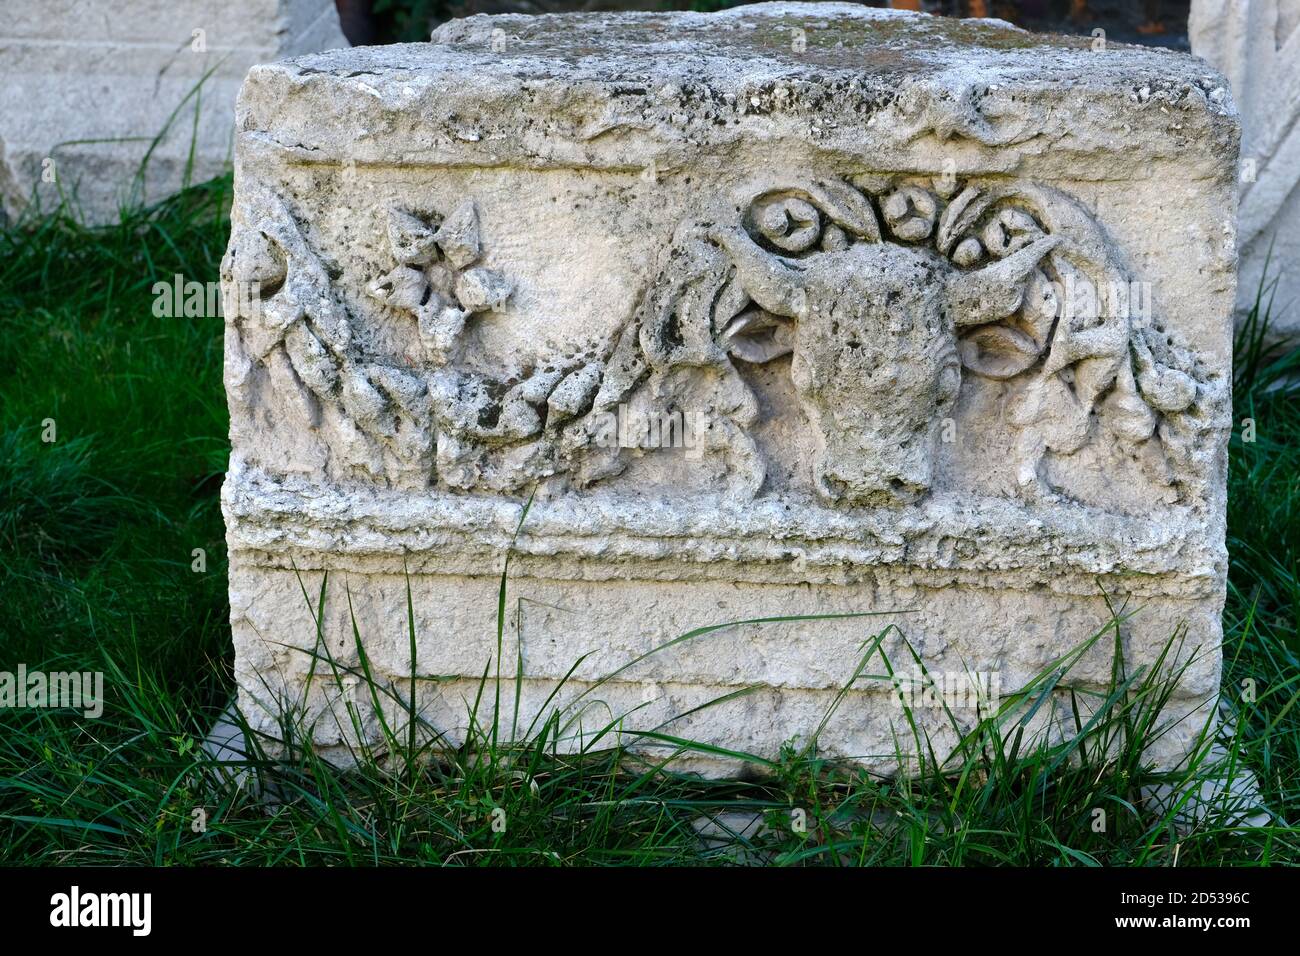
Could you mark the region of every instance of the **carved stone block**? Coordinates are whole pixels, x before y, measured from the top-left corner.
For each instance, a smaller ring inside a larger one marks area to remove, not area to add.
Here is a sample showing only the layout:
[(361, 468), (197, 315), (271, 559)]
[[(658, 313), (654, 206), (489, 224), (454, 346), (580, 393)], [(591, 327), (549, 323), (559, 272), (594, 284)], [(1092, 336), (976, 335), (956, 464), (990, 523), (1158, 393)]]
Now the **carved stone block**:
[[(463, 738), (482, 674), (502, 675), (502, 726), (526, 728), (541, 710), (561, 707), (569, 747), (621, 717), (624, 743), (653, 749), (645, 729), (771, 758), (790, 738), (883, 769), (915, 745), (881, 656), (908, 679), (950, 688), (972, 674), (983, 692), (1007, 700), (1099, 631), (1032, 725), (1059, 737), (1110, 681), (1117, 645), (1126, 668), (1185, 666), (1152, 759), (1174, 763), (1210, 713), (1219, 685), (1234, 274), (1233, 194), (1238, 128), (1223, 80), (1196, 59), (1168, 52), (1032, 36), (998, 21), (954, 21), (839, 4), (765, 4), (722, 13), (469, 18), (442, 26), (431, 44), (341, 51), (253, 69), (240, 96), (234, 226), (222, 277), (230, 300), (226, 363), (233, 451), (225, 492), (240, 706), (266, 728), (289, 702), (308, 713), (320, 748), (338, 748), (354, 736), (325, 664), (334, 661), (368, 736), (380, 733), (361, 664), (404, 701), (413, 678), (424, 720), (454, 741)], [(914, 714), (939, 749), (981, 709), (929, 705)], [(513, 539), (509, 591), (498, 636), (498, 584)], [(409, 651), (407, 583), (418, 652)], [(491, 689), (476, 716), (491, 720)]]

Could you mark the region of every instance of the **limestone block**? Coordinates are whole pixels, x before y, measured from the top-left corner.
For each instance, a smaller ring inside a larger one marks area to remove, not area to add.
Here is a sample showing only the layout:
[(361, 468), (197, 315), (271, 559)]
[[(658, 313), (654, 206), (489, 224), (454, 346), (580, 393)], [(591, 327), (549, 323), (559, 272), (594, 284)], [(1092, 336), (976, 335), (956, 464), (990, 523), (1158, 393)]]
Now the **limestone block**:
[(1239, 320), (1250, 312), (1268, 264), (1266, 282), (1275, 280), (1273, 317), (1275, 338), (1300, 335), (1300, 0), (1192, 0), (1188, 34), (1194, 52), (1222, 71), (1229, 81), (1241, 114), (1242, 134), (1238, 238), (1240, 257), (1237, 310)]
[[(332, 749), (366, 736), (405, 720), (392, 700), (372, 703), (361, 665), (454, 743), (500, 701), (502, 727), (525, 729), (546, 709), (561, 708), (566, 746), (587, 744), (614, 720), (626, 745), (655, 750), (648, 729), (770, 759), (791, 739), (875, 768), (895, 768), (916, 749), (889, 671), (952, 688), (974, 673), (984, 695), (1009, 700), (1076, 647), (1079, 658), (1030, 728), (1049, 736), (1070, 734), (1070, 694), (1093, 696), (1110, 682), (1117, 646), (1128, 669), (1185, 666), (1152, 760), (1175, 763), (1213, 708), (1219, 684), (1234, 267), (1235, 112), (1223, 78), (1185, 54), (1034, 36), (998, 21), (956, 21), (845, 4), (764, 4), (723, 12), (472, 18), (443, 25), (429, 44), (346, 50), (253, 68), (240, 95), (232, 235), (222, 274), (229, 302), (225, 359), (233, 451), (224, 493), (241, 708), (268, 733), (283, 710), (306, 715), (320, 748)], [(946, 713), (931, 694), (916, 719), (940, 750), (977, 719), (980, 703)], [(483, 673), (505, 685), (475, 704)], [(497, 586), (511, 552), (504, 615)]]
[[(158, 200), (180, 188), (190, 167), (190, 181), (202, 181), (230, 167), (234, 129), (234, 103), (245, 72), (255, 63), (347, 45), (332, 0), (131, 0), (43, 0), (39, 3), (15, 3), (6, 2), (0, 26), (0, 194), (6, 214), (16, 215), (38, 190), (44, 209), (58, 202), (59, 190), (76, 196), (88, 221), (113, 221), (123, 199)], [(150, 158), (142, 176), (136, 177), (146, 156)], [(155, 137), (168, 132), (151, 151)]]

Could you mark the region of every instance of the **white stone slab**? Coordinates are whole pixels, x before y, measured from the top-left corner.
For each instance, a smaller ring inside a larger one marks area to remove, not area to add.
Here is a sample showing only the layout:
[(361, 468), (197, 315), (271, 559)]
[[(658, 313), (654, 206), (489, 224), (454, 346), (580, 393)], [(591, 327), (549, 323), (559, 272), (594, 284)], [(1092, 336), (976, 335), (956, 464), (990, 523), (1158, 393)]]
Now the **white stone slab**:
[[(234, 129), (234, 102), (243, 77), (252, 64), (346, 45), (332, 0), (132, 0), (43, 0), (39, 4), (14, 1), (0, 18), (0, 196), (6, 213), (15, 217), (38, 191), (44, 209), (57, 204), (60, 194), (75, 195), (88, 222), (114, 221), (123, 200), (157, 200), (179, 189), (188, 173), (192, 183), (209, 178), (230, 167)], [(166, 130), (166, 134), (150, 152), (151, 143)]]

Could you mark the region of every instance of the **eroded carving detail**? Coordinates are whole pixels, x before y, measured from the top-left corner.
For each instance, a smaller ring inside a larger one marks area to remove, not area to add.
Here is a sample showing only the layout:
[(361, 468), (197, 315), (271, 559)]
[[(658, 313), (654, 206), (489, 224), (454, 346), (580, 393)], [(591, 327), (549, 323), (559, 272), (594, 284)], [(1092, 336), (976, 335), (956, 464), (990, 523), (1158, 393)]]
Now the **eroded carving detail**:
[(501, 309), (513, 292), (510, 278), (484, 267), (477, 209), (468, 198), (443, 218), (396, 207), (387, 211), (387, 241), (395, 265), (364, 285), (371, 301), (414, 323), (425, 361), (413, 369), (371, 360), (355, 340), (346, 305), (283, 202), (271, 195), (257, 196), (258, 221), (237, 223), (222, 271), (227, 282), (261, 282), (265, 304), (258, 315), (238, 317), (236, 372), (260, 362), (309, 428), (317, 428), (327, 403), (350, 438), (352, 462), (374, 477), (382, 474), (381, 447), (447, 489), (513, 490), (555, 475), (583, 487), (621, 473), (634, 451), (597, 441), (602, 419), (622, 403), (702, 414), (705, 450), (723, 456), (729, 496), (749, 501), (764, 488), (765, 463), (748, 431), (758, 419), (758, 404), (736, 363), (765, 364), (789, 355), (793, 387), (817, 440), (813, 487), (824, 503), (874, 506), (913, 502), (933, 487), (939, 427), (957, 401), (964, 373), (1007, 383), (1006, 418), (1017, 431), (1016, 482), (1025, 499), (1055, 498), (1043, 462), (1078, 451), (1102, 428), (1175, 496), (1187, 450), (1211, 419), (1194, 355), (1176, 345), (1157, 319), (1137, 315), (1109, 291), (1129, 288), (1130, 277), (1103, 231), (1078, 203), (1055, 190), (1024, 183), (965, 184), (906, 177), (862, 176), (850, 183), (836, 179), (759, 185), (705, 216), (680, 222), (637, 309), (606, 348), (526, 371), (485, 372), (463, 354), (466, 329), (475, 317)]

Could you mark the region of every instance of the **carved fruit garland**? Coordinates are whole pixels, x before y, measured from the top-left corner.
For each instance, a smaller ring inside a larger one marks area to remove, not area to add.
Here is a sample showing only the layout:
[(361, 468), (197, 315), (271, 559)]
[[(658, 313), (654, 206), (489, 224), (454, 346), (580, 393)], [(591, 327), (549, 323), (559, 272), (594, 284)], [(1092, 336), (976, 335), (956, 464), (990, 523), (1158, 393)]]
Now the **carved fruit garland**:
[(335, 421), (352, 453), (350, 463), (379, 478), (385, 469), (377, 445), (388, 446), (400, 461), (427, 461), (431, 444), (429, 396), (424, 382), (418, 375), (391, 365), (364, 361), (356, 347), (347, 311), (324, 264), (308, 247), (294, 219), (280, 199), (264, 191), (256, 204), (266, 211), (254, 224), (237, 217), (221, 273), (227, 283), (258, 283), (257, 307), (234, 316), (246, 363), (255, 359), (268, 367), (275, 390), (289, 396), (302, 422), (309, 428), (321, 427), (323, 403), (337, 409)]
[(463, 333), (474, 316), (502, 309), (512, 293), (513, 283), (498, 272), (477, 265), (482, 255), (478, 215), (474, 202), (467, 198), (438, 225), (401, 208), (389, 209), (387, 228), (388, 243), (399, 265), (367, 285), (366, 293), (386, 306), (414, 317), (430, 368), (427, 381), (437, 432), (437, 475), (452, 487), (471, 488), (483, 480), (488, 450), (535, 440), (537, 447), (516, 466), (517, 474), (497, 476), (497, 486), (516, 487), (553, 472), (552, 449), (542, 435), (587, 410), (599, 384), (603, 365), (596, 360), (544, 365), (517, 381), (506, 373), (494, 378), (467, 369), (459, 363)]
[[(756, 418), (755, 401), (731, 362), (766, 362), (792, 351), (791, 322), (753, 305), (724, 246), (719, 218), (682, 222), (664, 256), (665, 265), (604, 357), (589, 354), (517, 375), (487, 376), (460, 363), (464, 331), (475, 317), (503, 308), (513, 292), (510, 279), (479, 264), (483, 253), (476, 204), (466, 198), (445, 219), (394, 207), (387, 212), (386, 237), (395, 265), (365, 286), (371, 299), (414, 320), (427, 362), (419, 371), (366, 360), (353, 342), (348, 315), (326, 268), (309, 249), (293, 217), (278, 197), (266, 195), (257, 205), (266, 212), (255, 225), (237, 219), (222, 278), (262, 286), (261, 308), (237, 317), (243, 369), (260, 361), (309, 427), (320, 427), (322, 402), (337, 408), (337, 426), (368, 450), (360, 463), (376, 478), (384, 472), (375, 444), (386, 446), (405, 464), (435, 473), (430, 449), (436, 444), (436, 478), (451, 487), (512, 489), (568, 469), (580, 484), (600, 480), (626, 467), (622, 451), (610, 456), (593, 448), (593, 419), (642, 388), (659, 389), (677, 369), (710, 367), (723, 373), (722, 397), (714, 404), (710, 447), (723, 448), (735, 466), (732, 493), (751, 499), (761, 488), (764, 464), (746, 433)], [(1112, 246), (1080, 204), (1055, 190), (1027, 183), (980, 185), (867, 176), (756, 188), (741, 208), (745, 228), (776, 257), (794, 267), (861, 242), (928, 248), (971, 277), (953, 301), (961, 365), (983, 378), (1021, 382), (1007, 413), (1020, 432), (1018, 480), (1026, 496), (1049, 495), (1040, 466), (1048, 451), (1069, 455), (1088, 442), (1098, 410), (1117, 439), (1162, 483), (1175, 482), (1177, 461), (1208, 422), (1197, 406), (1196, 362), (1154, 323), (1134, 323), (1103, 296), (1061, 297), (1060, 289), (1127, 286)], [(490, 462), (493, 452), (520, 447), (507, 464)]]

